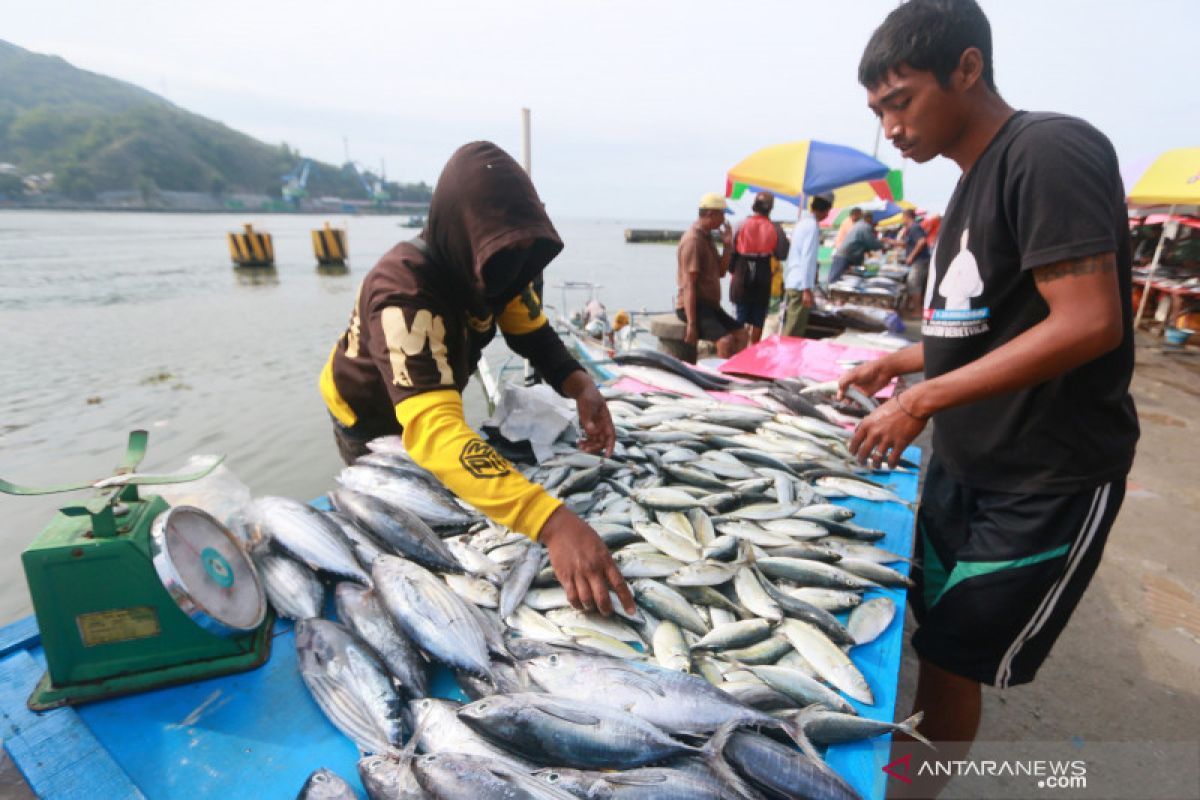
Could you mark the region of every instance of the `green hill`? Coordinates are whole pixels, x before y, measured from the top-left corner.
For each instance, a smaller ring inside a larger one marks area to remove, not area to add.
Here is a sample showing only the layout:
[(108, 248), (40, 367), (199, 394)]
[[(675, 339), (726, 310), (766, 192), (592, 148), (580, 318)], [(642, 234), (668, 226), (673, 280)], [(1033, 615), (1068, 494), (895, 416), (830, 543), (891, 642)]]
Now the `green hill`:
[[(73, 67), (61, 58), (34, 53), (0, 40), (0, 161), (14, 164), (22, 175), (55, 173), (50, 190), (76, 200), (87, 200), (104, 191), (186, 191), (219, 195), (239, 192), (280, 196), (281, 176), (292, 170), (303, 157), (285, 144), (269, 145), (217, 122), (187, 111), (138, 86)], [(310, 196), (331, 195), (351, 199), (367, 199), (367, 193), (352, 166), (340, 167), (313, 161), (307, 186)], [(392, 199), (427, 202), (432, 189), (424, 184), (386, 184)], [(0, 188), (13, 193), (12, 175)]]

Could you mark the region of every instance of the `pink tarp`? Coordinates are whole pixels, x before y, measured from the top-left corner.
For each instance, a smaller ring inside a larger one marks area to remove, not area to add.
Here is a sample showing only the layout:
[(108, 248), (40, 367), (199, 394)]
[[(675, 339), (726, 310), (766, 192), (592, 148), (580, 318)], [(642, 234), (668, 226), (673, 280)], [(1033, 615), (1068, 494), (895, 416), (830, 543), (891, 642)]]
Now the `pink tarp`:
[[(888, 350), (849, 346), (828, 341), (791, 337), (772, 336), (765, 339), (727, 360), (719, 369), (723, 372), (735, 375), (749, 375), (765, 378), (793, 378), (801, 376), (819, 381), (835, 380), (856, 363), (876, 359), (887, 354)], [(879, 393), (883, 397), (891, 396), (893, 387), (889, 386)]]

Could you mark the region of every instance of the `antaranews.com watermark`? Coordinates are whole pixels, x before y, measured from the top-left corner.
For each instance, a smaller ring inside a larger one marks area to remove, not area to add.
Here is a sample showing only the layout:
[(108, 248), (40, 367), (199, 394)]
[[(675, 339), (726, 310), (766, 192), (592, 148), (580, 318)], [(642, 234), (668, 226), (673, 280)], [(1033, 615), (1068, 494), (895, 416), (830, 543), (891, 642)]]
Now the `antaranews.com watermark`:
[(892, 792), (907, 796), (930, 780), (949, 780), (940, 798), (994, 798), (998, 800), (1016, 800), (1020, 798), (1078, 798), (1086, 800), (1141, 798), (1148, 800), (1200, 799), (1200, 742), (1088, 742), (1077, 739), (1070, 742), (976, 742), (966, 757), (944, 755), (918, 744), (899, 744), (882, 758), (882, 779)]

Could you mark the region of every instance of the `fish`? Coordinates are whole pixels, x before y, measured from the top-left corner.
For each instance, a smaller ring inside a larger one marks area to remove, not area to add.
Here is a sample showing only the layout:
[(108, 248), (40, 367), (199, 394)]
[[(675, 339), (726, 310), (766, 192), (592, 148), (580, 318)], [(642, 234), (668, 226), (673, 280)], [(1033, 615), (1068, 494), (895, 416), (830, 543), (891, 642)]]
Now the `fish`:
[(535, 776), (583, 800), (681, 800), (732, 800), (743, 796), (698, 762), (690, 768), (685, 760), (680, 766), (662, 767), (646, 767), (618, 772), (603, 772), (554, 768), (547, 768), (534, 772)]
[(377, 538), (371, 533), (364, 530), (344, 515), (336, 511), (325, 511), (324, 514), (336, 524), (363, 569), (369, 572), (370, 566), (378, 555), (393, 553), (392, 549), (385, 543)]
[(913, 508), (913, 504), (902, 499), (892, 491), (866, 480), (849, 478), (840, 476), (823, 476), (817, 478), (813, 483), (819, 488), (829, 488), (849, 496), (876, 502), (891, 502), (903, 505), (909, 508)]
[(330, 494), (337, 508), (354, 522), (388, 544), (394, 552), (429, 569), (441, 572), (464, 572), (465, 570), (448, 547), (419, 516), (374, 496), (339, 487)]
[(357, 800), (357, 794), (351, 786), (338, 774), (327, 768), (321, 767), (311, 773), (297, 796), (297, 800)]
[(876, 583), (841, 569), (837, 566), (807, 559), (800, 559), (781, 557), (756, 558), (755, 565), (764, 574), (770, 577), (787, 579), (805, 586), (830, 589), (861, 590), (880, 587)]
[(791, 698), (794, 702), (802, 706), (819, 703), (833, 710), (848, 714), (856, 714), (855, 708), (837, 693), (803, 671), (775, 665), (749, 665), (747, 669), (769, 686)]
[(344, 539), (341, 531), (335, 523), (313, 507), (288, 498), (265, 496), (252, 501), (247, 512), (247, 519), (256, 540), (269, 542), (278, 550), (313, 569), (369, 586), (371, 579), (360, 565)]
[(644, 654), (619, 639), (607, 635), (593, 629), (573, 626), (566, 626), (561, 629), (574, 643), (582, 648), (617, 657), (637, 659), (643, 658)]
[(763, 587), (755, 573), (749, 567), (740, 567), (734, 579), (734, 586), (739, 602), (755, 615), (766, 620), (778, 621), (783, 618), (783, 613), (779, 606), (769, 595)]
[(374, 562), (372, 573), (383, 605), (397, 624), (424, 653), (450, 667), (488, 679), (492, 678), (486, 637), (472, 611), (441, 579), (418, 565), (395, 556), (382, 556)]
[(655, 660), (659, 665), (667, 669), (682, 671), (688, 671), (690, 667), (689, 649), (681, 630), (677, 625), (668, 620), (663, 620), (654, 630), (651, 642)]
[(667, 577), (667, 584), (674, 587), (687, 586), (711, 586), (722, 585), (732, 579), (741, 565), (740, 563), (728, 563), (707, 559), (703, 559), (686, 565), (671, 575)]
[(530, 542), (525, 553), (515, 564), (500, 589), (499, 612), (502, 618), (508, 617), (523, 600), (533, 580), (541, 568), (545, 555), (545, 549), (535, 542)]
[(371, 647), (400, 686), (403, 693), (410, 697), (424, 697), (430, 692), (425, 659), (405, 633), (398, 628), (383, 608), (374, 590), (367, 590), (355, 584), (343, 581), (335, 589), (335, 602), (339, 620)]
[(360, 778), (370, 800), (427, 800), (428, 796), (417, 780), (411, 768), (411, 759), (403, 760), (384, 755), (370, 755), (359, 760), (357, 768)]
[(816, 706), (799, 710), (796, 716), (808, 740), (816, 745), (835, 744), (856, 741), (889, 733), (901, 732), (933, 748), (933, 744), (916, 729), (923, 718), (923, 712), (919, 712), (899, 723), (890, 722), (841, 713)]
[(655, 523), (641, 523), (635, 522), (632, 529), (645, 540), (666, 555), (676, 559), (686, 564), (701, 559), (701, 551), (699, 546), (695, 541), (687, 539)]
[(513, 769), (502, 761), (457, 753), (431, 753), (414, 759), (412, 768), (422, 788), (436, 800), (462, 800), (467, 797), (473, 800), (571, 800), (572, 795), (547, 784), (524, 772)]
[(873, 641), (889, 627), (896, 614), (896, 607), (894, 601), (887, 597), (876, 597), (862, 603), (851, 612), (847, 625), (849, 632), (857, 645), (863, 645)]
[(874, 705), (875, 701), (873, 693), (865, 678), (848, 656), (821, 631), (809, 623), (793, 619), (785, 619), (780, 626), (780, 632), (797, 651), (814, 667), (821, 678), (851, 698), (868, 705)]
[(623, 641), (644, 644), (640, 636), (621, 620), (610, 617), (605, 617), (597, 613), (587, 613), (571, 607), (552, 610), (546, 613), (545, 618), (560, 628), (569, 627), (577, 627), (593, 630), (601, 634)]
[(771, 581), (760, 574), (758, 579), (768, 595), (788, 617), (808, 622), (816, 627), (836, 644), (846, 646), (854, 644), (854, 639), (850, 632), (830, 612), (791, 596), (776, 587)]
[(699, 752), (696, 748), (672, 738), (655, 726), (636, 715), (594, 703), (535, 693), (515, 693), (495, 696), (466, 705), (458, 711), (459, 718), (506, 749), (538, 763), (588, 769), (628, 769), (661, 762), (673, 757)]
[(532, 770), (536, 768), (535, 764), (496, 745), (458, 717), (458, 712), (462, 704), (449, 700), (429, 697), (409, 702), (408, 709), (413, 722), (416, 749), (423, 753), (452, 752), (507, 761), (517, 769)]
[(526, 605), (522, 605), (517, 608), (513, 615), (505, 618), (505, 622), (510, 628), (526, 638), (550, 642), (563, 642), (568, 638), (559, 626), (549, 620), (542, 614)]
[(843, 557), (837, 562), (839, 568), (886, 587), (895, 588), (907, 588), (913, 585), (911, 579), (899, 572), (875, 561), (854, 557)]
[(631, 584), (631, 588), (637, 602), (645, 607), (659, 619), (670, 620), (684, 629), (702, 636), (708, 632), (708, 626), (684, 596), (675, 589), (650, 579), (638, 579)]
[(566, 652), (557, 652), (523, 661), (530, 678), (549, 695), (578, 701), (590, 708), (607, 708), (631, 713), (670, 734), (706, 734), (732, 720), (783, 729), (794, 737), (799, 735), (799, 727), (788, 721), (781, 721), (739, 702), (701, 677), (664, 668), (648, 662), (632, 662), (610, 657)]
[(309, 691), (329, 720), (364, 752), (381, 753), (400, 745), (406, 733), (401, 713), (401, 702), (386, 668), (370, 647), (343, 626), (335, 622), (318, 618), (297, 621), (295, 629), (295, 643), (301, 677)]
[(824, 800), (860, 800), (858, 793), (844, 780), (821, 762), (758, 733), (738, 731), (730, 735), (722, 753), (734, 769), (754, 786), (776, 797), (789, 798), (820, 798)]
[(325, 600), (325, 588), (315, 574), (306, 566), (284, 555), (273, 553), (256, 553), (254, 557), (267, 597), (278, 615), (295, 620), (306, 619), (321, 616)]
[(863, 601), (861, 595), (852, 590), (845, 590), (827, 589), (815, 587), (799, 587), (786, 590), (787, 595), (832, 613), (839, 613), (853, 609)]
[(500, 599), (500, 593), (495, 585), (483, 579), (464, 574), (449, 573), (442, 576), (448, 586), (460, 597), (469, 603), (481, 607), (495, 609), (499, 607)]
[(465, 510), (448, 490), (412, 474), (400, 474), (376, 467), (360, 465), (353, 465), (343, 469), (335, 479), (339, 485), (348, 489), (377, 497), (393, 506), (402, 508), (416, 515), (430, 525), (436, 527), (452, 527), (472, 524), (479, 516)]
[(733, 622), (713, 628), (693, 645), (693, 649), (700, 649), (723, 650), (740, 648), (755, 644), (766, 639), (771, 635), (772, 627), (771, 622), (765, 619), (753, 619), (749, 620)]

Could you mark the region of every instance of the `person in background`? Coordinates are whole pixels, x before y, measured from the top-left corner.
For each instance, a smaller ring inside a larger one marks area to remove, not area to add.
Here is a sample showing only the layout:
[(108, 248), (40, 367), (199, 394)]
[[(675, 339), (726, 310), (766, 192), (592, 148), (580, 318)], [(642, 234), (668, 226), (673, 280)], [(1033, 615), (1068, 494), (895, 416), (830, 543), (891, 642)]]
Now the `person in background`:
[[(721, 307), (721, 280), (727, 272), (734, 251), (732, 231), (726, 219), (728, 208), (723, 195), (714, 192), (703, 195), (700, 200), (698, 219), (682, 236), (677, 252), (677, 282), (676, 315), (685, 325), (685, 343), (694, 347), (701, 338), (715, 342), (718, 356), (727, 359), (746, 346), (744, 327)], [(723, 245), (719, 255), (711, 233), (719, 230)]]
[(564, 247), (527, 174), (507, 153), (488, 141), (463, 145), (452, 155), (437, 181), (425, 227), (420, 237), (396, 245), (368, 272), (358, 290), (349, 325), (336, 342), (320, 376), (319, 388), (330, 413), (339, 450), (347, 464), (367, 451), (366, 442), (380, 435), (399, 434), (410, 457), (455, 493), (496, 522), (542, 543), (572, 606), (611, 613), (610, 589), (615, 591), (629, 612), (634, 610), (633, 599), (604, 542), (593, 529), (556, 498), (527, 480), (465, 423), (462, 393), (486, 346), (499, 330), (512, 350), (530, 361), (553, 389), (576, 402), (586, 451), (612, 453), (616, 434), (603, 397), (589, 376), (568, 352), (545, 317), (532, 283)]
[(731, 271), (730, 300), (735, 304), (737, 321), (745, 326), (751, 344), (760, 341), (771, 298), (771, 261), (787, 240), (778, 225), (770, 220), (774, 199), (770, 193), (762, 192), (756, 195), (752, 208), (753, 214), (738, 225), (734, 233), (734, 254)]
[(876, 237), (872, 213), (862, 214), (852, 226), (848, 234), (834, 253), (827, 282), (832, 286), (850, 267), (860, 266), (864, 263), (866, 252), (884, 249), (890, 245)]
[[(1130, 241), (1123, 185), (1113, 145), (1101, 132), (1077, 117), (1014, 110), (998, 92), (993, 74), (991, 26), (974, 0), (910, 0), (891, 12), (866, 45), (858, 75), (885, 135), (905, 158), (923, 164), (940, 155), (955, 162), (962, 173), (946, 210), (928, 284), (921, 342), (850, 371), (839, 380), (872, 396), (898, 375), (923, 371), (926, 379), (887, 401), (860, 423), (848, 447), (862, 461), (896, 463), (902, 452), (933, 418), (933, 454), (926, 473), (916, 527), (914, 581), (909, 597), (918, 624), (911, 643), (920, 660), (914, 708), (926, 714), (919, 730), (937, 744), (939, 761), (963, 760), (978, 732), (984, 683), (1002, 689), (1032, 682), (1098, 568), (1109, 531), (1121, 506), (1140, 430), (1130, 388), (1134, 364)], [(918, 761), (909, 774), (920, 777), (910, 786), (893, 783), (893, 791), (935, 797), (949, 777), (923, 775)]]
[(903, 240), (905, 256), (905, 263), (910, 269), (907, 279), (907, 310), (910, 315), (920, 314), (928, 276), (931, 253), (926, 232), (916, 217), (916, 212), (912, 209), (906, 209), (902, 212), (903, 222)]
[(835, 252), (839, 249), (845, 240), (853, 226), (862, 219), (863, 213), (860, 207), (853, 207), (849, 212), (847, 216), (839, 226), (833, 245), (833, 248)]
[(781, 333), (785, 336), (800, 337), (804, 335), (811, 308), (814, 303), (813, 290), (817, 283), (820, 240), (819, 223), (827, 217), (832, 207), (832, 193), (814, 195), (811, 201), (809, 215), (801, 212), (792, 233), (790, 251), (787, 259), (784, 278), (785, 294), (785, 316)]

